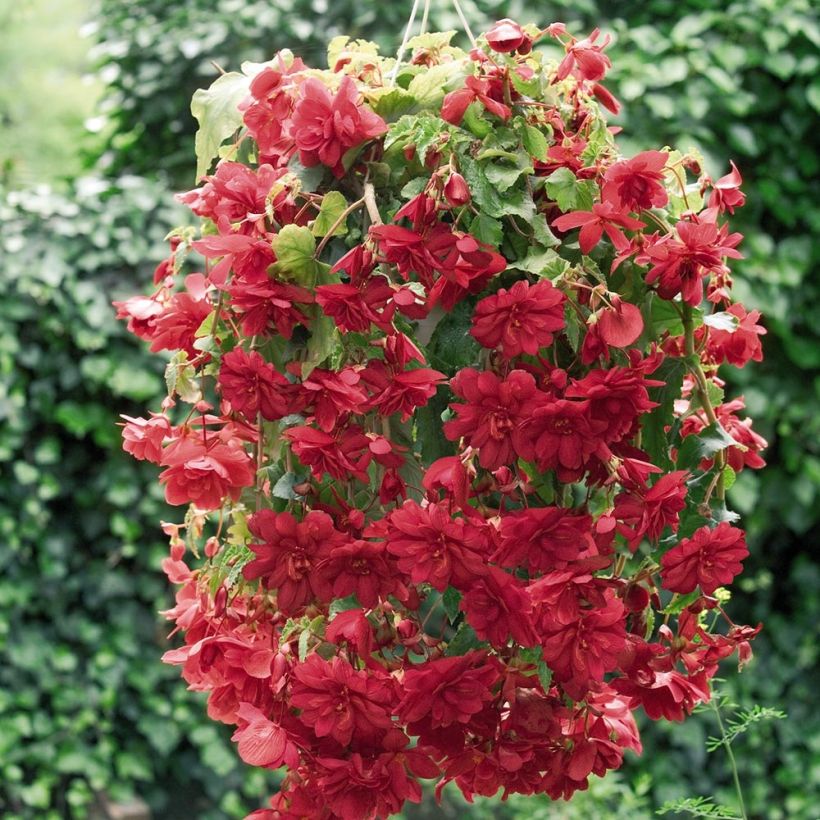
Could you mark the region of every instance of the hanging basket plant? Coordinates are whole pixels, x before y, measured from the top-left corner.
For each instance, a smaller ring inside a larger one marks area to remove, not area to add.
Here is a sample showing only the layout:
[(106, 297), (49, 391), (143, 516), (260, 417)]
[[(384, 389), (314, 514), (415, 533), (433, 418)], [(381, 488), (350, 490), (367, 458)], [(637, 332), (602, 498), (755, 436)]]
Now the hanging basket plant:
[[(454, 782), (468, 800), (501, 791), (565, 799), (642, 748), (633, 713), (678, 722), (710, 697), (710, 680), (728, 655), (747, 661), (755, 629), (733, 624), (722, 606), (747, 554), (744, 533), (723, 500), (738, 471), (761, 467), (764, 442), (741, 416), (742, 398), (725, 399), (717, 368), (761, 359), (759, 315), (732, 300), (728, 260), (741, 256), (726, 217), (744, 203), (737, 169), (715, 182), (702, 172), (698, 155), (662, 149), (623, 158), (600, 106), (616, 112), (619, 104), (601, 83), (611, 65), (599, 32), (578, 41), (558, 23), (541, 30), (504, 19), (466, 52), (451, 45), (452, 31), (408, 38), (399, 59), (380, 57), (374, 44), (337, 37), (329, 46), (329, 69), (312, 69), (289, 52), (222, 76), (194, 98), (199, 187), (180, 196), (202, 223), (172, 232), (170, 257), (157, 268), (152, 293), (118, 303), (119, 313), (153, 351), (173, 351), (167, 367), (168, 398), (158, 412), (124, 423), (124, 449), (159, 466), (167, 501), (187, 508), (183, 522), (163, 525), (172, 542), (164, 570), (180, 591), (167, 616), (184, 642), (166, 655), (193, 689), (208, 692), (208, 715), (233, 726), (239, 755), (250, 766), (287, 769), (280, 791), (257, 818), (386, 818), (422, 796), (421, 781)], [(537, 42), (559, 44), (563, 59), (546, 59)]]

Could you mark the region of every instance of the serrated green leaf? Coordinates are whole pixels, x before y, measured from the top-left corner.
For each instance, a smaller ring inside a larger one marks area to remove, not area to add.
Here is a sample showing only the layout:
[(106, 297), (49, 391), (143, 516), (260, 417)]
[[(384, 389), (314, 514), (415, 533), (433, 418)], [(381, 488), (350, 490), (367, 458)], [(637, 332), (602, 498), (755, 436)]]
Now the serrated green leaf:
[(415, 96), (407, 90), (397, 87), (376, 89), (367, 94), (367, 99), (373, 110), (387, 122), (393, 122), (413, 109), (418, 102)]
[(678, 452), (677, 464), (678, 468), (687, 469), (696, 468), (702, 459), (711, 459), (717, 453), (737, 443), (718, 422), (709, 425), (698, 434), (686, 436)]
[(561, 167), (552, 173), (546, 180), (546, 188), (548, 196), (555, 201), (562, 212), (573, 211), (590, 211), (598, 191), (598, 187), (593, 180), (578, 180), (571, 170), (565, 167)]
[(515, 154), (507, 154), (507, 157), (513, 157), (506, 162), (501, 158), (496, 161), (487, 163), (485, 167), (485, 173), (489, 181), (500, 193), (504, 193), (515, 184), (522, 175), (533, 173), (533, 166), (529, 155), (521, 150)]
[(434, 66), (416, 75), (411, 81), (406, 91), (412, 96), (418, 105), (428, 108), (437, 107), (443, 99), (449, 87), (455, 87), (458, 81), (464, 77), (464, 70), (461, 64), (455, 60)]
[(242, 126), (242, 114), (237, 107), (248, 93), (250, 78), (237, 72), (231, 72), (218, 77), (208, 89), (199, 89), (194, 92), (191, 104), (191, 113), (197, 119), (199, 126), (195, 138), (195, 150), (197, 158), (196, 177), (198, 181), (210, 168), (212, 160), (218, 156), (219, 149), (223, 142)]
[(510, 264), (509, 267), (518, 270), (526, 271), (535, 275), (542, 276), (544, 272), (554, 260), (557, 255), (555, 251), (551, 249), (542, 247), (538, 245), (534, 245), (530, 249), (526, 256), (522, 259)]
[[(339, 191), (330, 191), (323, 197), (319, 213), (313, 223), (311, 231), (314, 236), (326, 236), (348, 206), (348, 202)], [(343, 235), (347, 232), (346, 218), (334, 230), (333, 235)]]
[(300, 662), (305, 660), (307, 655), (309, 642), (311, 634), (308, 628), (304, 628), (299, 636), (298, 645), (298, 657)]

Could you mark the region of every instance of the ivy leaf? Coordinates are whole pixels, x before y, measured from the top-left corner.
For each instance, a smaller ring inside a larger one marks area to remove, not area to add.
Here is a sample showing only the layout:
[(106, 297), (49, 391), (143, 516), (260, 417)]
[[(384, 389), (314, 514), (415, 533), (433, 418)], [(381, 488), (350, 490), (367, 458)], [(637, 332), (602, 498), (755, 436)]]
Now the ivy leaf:
[(250, 78), (237, 72), (231, 72), (218, 77), (208, 89), (199, 89), (194, 92), (191, 104), (191, 113), (198, 121), (199, 127), (195, 137), (195, 150), (197, 158), (196, 180), (199, 180), (210, 168), (212, 160), (217, 157), (221, 144), (243, 124), (242, 114), (237, 107), (248, 93)]
[(277, 260), (273, 269), (275, 273), (300, 285), (308, 287), (314, 286), (318, 270), (314, 256), (316, 245), (315, 239), (309, 228), (291, 224), (284, 226), (272, 240), (273, 249), (276, 254)]
[[(314, 236), (325, 236), (330, 230), (348, 206), (348, 202), (339, 191), (330, 191), (323, 197), (319, 213), (313, 223), (311, 231)], [(343, 235), (347, 232), (346, 218), (334, 230), (333, 235)]]
[(687, 469), (697, 467), (701, 460), (712, 458), (717, 453), (729, 447), (738, 445), (737, 443), (717, 421), (702, 430), (699, 434), (687, 436), (683, 441), (678, 453), (677, 464), (680, 469)]
[(524, 128), (522, 135), (522, 140), (525, 150), (535, 159), (542, 162), (546, 161), (549, 145), (547, 138), (539, 129), (531, 125), (527, 124)]
[(587, 211), (591, 210), (598, 187), (593, 180), (578, 180), (570, 169), (562, 167), (553, 172), (546, 180), (546, 189), (550, 198), (557, 203), (562, 212), (573, 211)]

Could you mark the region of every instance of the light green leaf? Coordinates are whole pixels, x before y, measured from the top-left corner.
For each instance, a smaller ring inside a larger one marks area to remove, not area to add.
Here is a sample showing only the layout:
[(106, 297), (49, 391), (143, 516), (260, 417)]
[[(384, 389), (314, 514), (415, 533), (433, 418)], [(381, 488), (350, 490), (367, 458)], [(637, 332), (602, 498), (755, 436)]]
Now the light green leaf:
[(319, 315), (311, 324), (311, 335), (307, 345), (307, 356), (302, 368), (302, 375), (304, 379), (332, 353), (339, 341), (339, 335), (335, 324), (330, 317)]
[(316, 243), (310, 229), (304, 226), (299, 226), (290, 224), (283, 227), (272, 241), (273, 250), (276, 254), (277, 260), (273, 268), (275, 274), (304, 286), (309, 287), (315, 283), (317, 272), (317, 264), (314, 258)]
[(242, 113), (236, 108), (248, 93), (250, 78), (235, 71), (221, 76), (207, 89), (199, 89), (194, 93), (191, 104), (191, 112), (198, 122), (199, 127), (195, 137), (195, 150), (197, 158), (197, 166), (196, 177), (198, 181), (209, 170), (213, 159), (218, 156), (220, 145), (242, 125)]
[(455, 86), (457, 80), (463, 79), (463, 67), (458, 61), (450, 61), (432, 67), (416, 75), (408, 86), (407, 91), (416, 101), (418, 105), (428, 108), (438, 105), (443, 99), (450, 85)]
[(540, 129), (528, 124), (524, 128), (522, 135), (522, 139), (524, 147), (529, 154), (534, 158), (542, 162), (546, 161), (549, 144), (547, 138)]
[[(330, 191), (323, 197), (319, 213), (313, 223), (311, 230), (314, 236), (325, 236), (330, 230), (348, 206), (348, 202), (339, 191)], [(334, 235), (343, 235), (347, 232), (346, 218), (334, 229)]]
[(541, 276), (544, 272), (554, 260), (557, 255), (554, 250), (542, 247), (538, 245), (533, 245), (530, 249), (525, 257), (510, 264), (509, 267)]
[(549, 197), (557, 203), (562, 212), (573, 211), (586, 211), (591, 210), (598, 188), (593, 180), (578, 180), (569, 168), (562, 167), (553, 172), (546, 180), (546, 189)]

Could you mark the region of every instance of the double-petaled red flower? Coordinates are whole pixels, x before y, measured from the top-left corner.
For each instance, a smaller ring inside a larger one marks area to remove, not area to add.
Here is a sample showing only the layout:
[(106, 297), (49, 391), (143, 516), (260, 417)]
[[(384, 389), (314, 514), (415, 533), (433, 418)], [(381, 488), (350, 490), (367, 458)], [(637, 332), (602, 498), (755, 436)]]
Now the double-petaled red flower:
[(244, 567), (243, 574), (248, 581), (261, 578), (264, 588), (276, 590), (276, 604), (281, 613), (296, 615), (322, 592), (322, 582), (316, 568), (335, 546), (344, 542), (344, 536), (335, 529), (332, 518), (324, 512), (312, 510), (300, 522), (289, 512), (277, 513), (271, 510), (261, 510), (248, 518), (248, 527), (257, 542), (249, 545), (256, 557)]
[(645, 151), (630, 159), (618, 161), (609, 167), (605, 173), (602, 194), (603, 200), (613, 202), (622, 210), (637, 212), (654, 207), (662, 207), (668, 202), (668, 194), (663, 184), (664, 176), (663, 171), (668, 160), (668, 153), (661, 151)]
[(225, 499), (238, 500), (243, 488), (253, 486), (255, 479), (255, 464), (240, 445), (223, 443), (212, 436), (205, 441), (200, 436), (185, 436), (175, 440), (164, 449), (160, 463), (167, 468), (159, 476), (160, 482), (166, 484), (165, 493), (166, 502), (173, 505), (192, 504), (203, 510), (219, 509)]
[(463, 518), (453, 518), (447, 505), (432, 504), (422, 507), (414, 501), (408, 500), (388, 516), (385, 538), (388, 552), (394, 557), (399, 568), (412, 584), (427, 583), (442, 592), (450, 585), (460, 588), (469, 588), (476, 578), (485, 574), (488, 548), (488, 536), (486, 530)]
[(493, 471), (513, 462), (516, 457), (516, 449), (513, 444), (515, 433), (532, 414), (538, 404), (539, 393), (532, 375), (522, 370), (512, 370), (504, 380), (490, 371), (480, 372), (470, 367), (460, 371), (451, 381), (450, 386), (454, 393), (467, 403), (451, 404), (456, 417), (444, 424), (444, 434), (450, 440), (464, 439), (466, 443), (479, 451), (479, 463), (484, 468)]
[(728, 522), (720, 522), (714, 529), (704, 526), (695, 531), (691, 538), (684, 538), (661, 558), (661, 577), (664, 588), (674, 592), (685, 594), (694, 591), (698, 585), (704, 594), (710, 595), (720, 586), (728, 584), (742, 571), (742, 561), (749, 555), (743, 530), (733, 527)]
[(390, 712), (395, 701), (392, 679), (386, 674), (354, 669), (348, 661), (338, 656), (329, 661), (314, 653), (294, 668), (290, 694), (290, 706), (300, 710), (299, 719), (313, 730), (318, 738), (329, 737), (348, 747), (352, 739), (372, 740), (381, 732), (391, 727), (392, 721)]
[(429, 661), (421, 666), (408, 668), (401, 683), (402, 695), (394, 711), (403, 723), (412, 724), (423, 720), (427, 721), (434, 727), (446, 727), (455, 723), (467, 723), (494, 698), (492, 688), (499, 680), (498, 664), (484, 652), (472, 651), (462, 656), (444, 657)]
[(534, 507), (509, 513), (502, 517), (498, 539), (498, 548), (492, 558), (503, 566), (513, 568), (525, 565), (531, 573), (548, 572), (565, 567), (586, 553), (595, 553), (595, 544), (591, 534), (592, 520), (588, 514), (562, 508), (551, 507)]
[(263, 418), (270, 420), (280, 419), (289, 413), (288, 400), (288, 391), (290, 384), (270, 363), (266, 362), (258, 351), (247, 352), (240, 348), (236, 348), (222, 356), (218, 380), (223, 396), (230, 404), (233, 410), (241, 413), (254, 423), (259, 412)]
[(292, 133), (303, 165), (310, 167), (321, 163), (332, 169), (335, 176), (340, 177), (346, 172), (342, 160), (346, 152), (366, 141), (382, 135), (387, 131), (387, 125), (383, 119), (362, 104), (360, 94), (353, 79), (345, 74), (336, 93), (332, 94), (320, 80), (312, 78), (306, 80), (300, 85), (299, 97), (292, 116)]
[(534, 355), (542, 348), (553, 344), (553, 334), (563, 329), (565, 296), (546, 279), (532, 286), (525, 280), (519, 280), (509, 290), (502, 288), (495, 294), (479, 301), (475, 307), (471, 335), (485, 348), (498, 348), (504, 358), (510, 359), (523, 354)]

